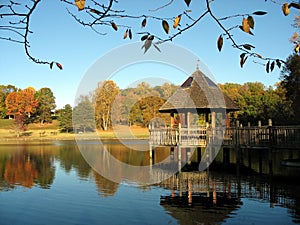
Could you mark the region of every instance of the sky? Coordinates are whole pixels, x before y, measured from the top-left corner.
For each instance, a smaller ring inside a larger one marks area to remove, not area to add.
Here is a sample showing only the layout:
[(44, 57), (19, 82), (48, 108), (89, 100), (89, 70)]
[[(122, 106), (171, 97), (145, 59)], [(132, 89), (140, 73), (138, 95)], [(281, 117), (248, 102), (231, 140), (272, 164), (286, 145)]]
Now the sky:
[[(25, 54), (23, 46), (19, 44), (0, 40), (0, 50), (1, 54), (0, 67), (0, 84), (6, 85), (11, 84), (23, 89), (29, 86), (39, 89), (43, 87), (50, 87), (56, 97), (57, 109), (67, 104), (73, 105), (79, 89), (91, 72), (95, 75), (91, 81), (94, 88), (100, 80), (113, 79), (121, 89), (132, 86), (141, 81), (146, 81), (155, 85), (165, 81), (180, 85), (196, 68), (198, 63), (200, 70), (209, 70), (216, 82), (221, 83), (231, 82), (235, 83), (256, 82), (263, 82), (266, 86), (273, 85), (280, 80), (280, 70), (276, 67), (272, 73), (266, 73), (265, 67), (253, 62), (249, 59), (242, 69), (239, 64), (239, 51), (232, 48), (230, 42), (224, 38), (223, 50), (219, 52), (216, 46), (217, 39), (222, 32), (213, 20), (207, 16), (195, 26), (173, 40), (174, 48), (170, 43), (165, 46), (160, 45), (162, 52), (158, 52), (154, 47), (144, 54), (141, 48), (143, 44), (140, 40), (141, 35), (135, 34), (140, 31), (140, 20), (125, 21), (132, 25), (133, 35), (133, 40), (123, 39), (125, 28), (120, 26), (117, 32), (110, 27), (104, 27), (102, 32), (107, 32), (107, 35), (99, 35), (87, 27), (80, 26), (67, 12), (66, 7), (77, 15), (81, 15), (75, 7), (64, 4), (59, 0), (42, 0), (32, 17), (31, 29), (34, 33), (29, 36), (31, 54), (40, 59), (59, 62), (64, 66), (62, 71), (55, 67), (51, 71), (48, 65), (38, 65), (30, 61)], [(255, 21), (254, 36), (249, 35), (237, 29), (233, 31), (234, 39), (254, 45), (257, 52), (264, 56), (285, 59), (294, 51), (289, 39), (296, 30), (292, 27), (294, 16), (298, 14), (297, 10), (291, 8), (291, 14), (285, 18), (281, 10), (281, 5), (263, 0), (215, 0), (211, 6), (214, 13), (220, 17), (237, 14), (250, 13), (256, 11), (267, 11), (267, 15), (254, 17)], [(148, 11), (169, 2), (169, 0), (123, 0), (117, 5), (121, 9), (126, 9), (129, 15), (152, 14)], [(170, 7), (155, 11), (153, 15), (175, 16), (188, 8), (183, 1), (175, 1)], [(152, 31), (163, 37), (169, 37), (164, 32), (160, 22), (148, 19), (145, 31)], [(191, 16), (197, 15), (203, 11), (203, 1), (191, 0)], [(225, 26), (241, 24), (241, 16), (224, 22)], [(165, 53), (171, 49), (177, 49), (171, 54)], [(191, 57), (187, 57), (184, 52), (190, 52)], [(106, 64), (102, 63), (109, 56), (109, 60)], [(165, 59), (156, 60), (161, 57)], [(200, 63), (196, 60), (200, 58)]]

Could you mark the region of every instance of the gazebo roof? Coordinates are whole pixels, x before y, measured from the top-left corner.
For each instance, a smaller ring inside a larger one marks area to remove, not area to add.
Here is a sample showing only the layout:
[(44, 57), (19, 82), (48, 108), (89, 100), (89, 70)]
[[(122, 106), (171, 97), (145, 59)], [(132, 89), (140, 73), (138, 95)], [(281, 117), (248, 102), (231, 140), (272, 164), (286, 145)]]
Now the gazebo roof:
[(239, 110), (238, 109), (237, 105), (225, 94), (222, 92), (216, 83), (206, 76), (197, 68), (195, 72), (187, 79), (165, 103), (159, 110), (161, 112), (171, 112), (183, 110), (188, 110), (207, 111), (212, 109), (217, 110), (235, 111)]

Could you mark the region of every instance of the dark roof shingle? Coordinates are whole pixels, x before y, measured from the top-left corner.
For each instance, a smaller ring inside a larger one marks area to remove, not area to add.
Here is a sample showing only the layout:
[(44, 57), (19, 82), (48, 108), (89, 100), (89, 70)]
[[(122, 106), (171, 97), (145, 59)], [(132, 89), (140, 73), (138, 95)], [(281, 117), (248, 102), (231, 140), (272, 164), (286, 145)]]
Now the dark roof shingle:
[(193, 110), (197, 109), (199, 111), (203, 110), (216, 109), (226, 109), (226, 111), (234, 111), (239, 110), (237, 106), (227, 95), (222, 92), (216, 83), (206, 76), (198, 69), (181, 85), (181, 86), (165, 103), (159, 110), (161, 112), (167, 112), (183, 110)]

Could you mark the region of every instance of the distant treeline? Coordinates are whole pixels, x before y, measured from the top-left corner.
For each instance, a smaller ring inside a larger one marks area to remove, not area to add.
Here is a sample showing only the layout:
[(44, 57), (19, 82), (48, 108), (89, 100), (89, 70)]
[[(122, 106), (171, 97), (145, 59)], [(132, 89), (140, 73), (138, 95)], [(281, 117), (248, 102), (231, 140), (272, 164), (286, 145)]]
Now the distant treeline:
[[(108, 80), (102, 83), (99, 83), (98, 88), (89, 96), (82, 96), (78, 99), (75, 107), (73, 108), (68, 104), (61, 109), (55, 109), (55, 98), (50, 88), (43, 88), (37, 91), (31, 87), (22, 90), (10, 85), (0, 85), (0, 116), (3, 118), (13, 117), (16, 122), (16, 126), (20, 126), (20, 120), (25, 120), (25, 125), (32, 122), (51, 122), (51, 113), (55, 113), (55, 115), (60, 122), (60, 128), (64, 131), (68, 132), (73, 131), (73, 126), (78, 131), (86, 132), (85, 131), (97, 129), (108, 130), (115, 124), (147, 126), (154, 117), (163, 120), (167, 126), (170, 122), (169, 115), (165, 114), (159, 113), (159, 109), (172, 94), (180, 87), (174, 84), (164, 83), (163, 85), (152, 87), (148, 83), (143, 82), (132, 88), (120, 89), (113, 80)], [(245, 126), (249, 122), (253, 125), (257, 124), (259, 120), (266, 124), (268, 119), (272, 119), (274, 125), (286, 125), (298, 123), (295, 117), (296, 114), (293, 108), (293, 101), (286, 96), (287, 90), (283, 87), (282, 82), (275, 85), (267, 87), (259, 82), (248, 82), (244, 84), (239, 84), (231, 83), (219, 84), (220, 89), (236, 103), (240, 110), (232, 114), (232, 124), (236, 119)], [(77, 119), (72, 121), (72, 116)], [(199, 124), (201, 119), (199, 116)]]
[[(84, 130), (91, 127), (96, 120), (96, 128), (105, 130), (110, 129), (114, 123), (129, 125), (133, 125), (148, 126), (149, 122), (154, 118), (159, 118), (168, 125), (170, 122), (169, 115), (165, 114), (159, 113), (159, 109), (165, 102), (179, 87), (175, 85), (167, 83), (160, 86), (151, 87), (148, 83), (144, 82), (140, 83), (137, 87), (125, 89), (121, 90), (114, 81), (109, 80), (99, 84), (92, 97), (82, 96), (78, 99), (78, 103), (73, 110), (73, 114), (77, 115), (74, 125), (79, 129)], [(257, 125), (259, 120), (266, 124), (268, 119), (272, 119), (274, 125), (280, 125), (295, 124), (295, 115), (292, 108), (292, 101), (286, 98), (286, 91), (279, 82), (275, 87), (267, 87), (259, 82), (249, 82), (244, 84), (236, 84), (232, 83), (218, 84), (222, 91), (226, 94), (236, 103), (240, 110), (232, 114), (232, 124), (236, 119), (246, 126), (249, 122), (253, 125)], [(196, 122), (201, 123), (201, 118)]]

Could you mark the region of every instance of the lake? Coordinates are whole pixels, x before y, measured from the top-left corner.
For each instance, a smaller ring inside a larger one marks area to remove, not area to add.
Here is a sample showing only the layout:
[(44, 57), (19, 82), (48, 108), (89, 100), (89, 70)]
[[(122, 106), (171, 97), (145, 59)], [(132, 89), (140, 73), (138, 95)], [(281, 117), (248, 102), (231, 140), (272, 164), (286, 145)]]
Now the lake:
[[(256, 170), (256, 158), (252, 157), (252, 168), (250, 172), (242, 166), (238, 175), (235, 171), (236, 165), (232, 164), (224, 169), (223, 164), (218, 164), (206, 171), (196, 172), (184, 168), (180, 174), (170, 175), (167, 169), (151, 167), (151, 176), (168, 177), (163, 182), (146, 186), (130, 180), (122, 179), (123, 171), (119, 170), (114, 172), (120, 183), (113, 182), (94, 171), (85, 160), (74, 141), (51, 141), (47, 142), (22, 142), (14, 144), (0, 145), (0, 225), (66, 224), (84, 224), (191, 224), (300, 224), (300, 198), (299, 185), (300, 170), (296, 168), (289, 168), (280, 166), (280, 159), (292, 153), (278, 153), (279, 156), (274, 158), (274, 167), (272, 175)], [(147, 151), (139, 152), (117, 141), (108, 141), (103, 143), (115, 158), (131, 165), (149, 165), (149, 156)], [(155, 160), (160, 161), (171, 152), (167, 149), (162, 149), (155, 153)], [(148, 145), (148, 141), (139, 141), (134, 144), (135, 148), (144, 148)], [(93, 141), (82, 142), (88, 150), (96, 147)], [(267, 161), (263, 159), (261, 168), (267, 167)], [(134, 175), (138, 177), (145, 176), (143, 173)], [(244, 164), (248, 163), (245, 157)]]

